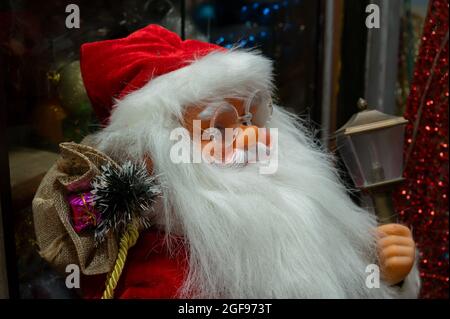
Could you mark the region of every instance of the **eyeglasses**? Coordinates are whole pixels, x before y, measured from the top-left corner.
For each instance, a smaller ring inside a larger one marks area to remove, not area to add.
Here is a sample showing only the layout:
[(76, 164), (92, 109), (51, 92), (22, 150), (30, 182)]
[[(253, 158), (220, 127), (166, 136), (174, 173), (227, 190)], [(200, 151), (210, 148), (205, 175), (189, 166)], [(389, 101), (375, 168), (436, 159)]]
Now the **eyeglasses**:
[[(257, 91), (244, 101), (244, 115), (241, 116), (235, 106), (225, 100), (218, 103), (211, 103), (199, 114), (199, 118), (205, 120), (210, 119), (210, 132), (214, 131), (216, 132), (212, 134), (214, 139), (218, 139), (219, 137), (217, 132), (220, 132), (222, 142), (225, 142), (225, 129), (229, 128), (234, 129), (239, 128), (242, 125), (251, 126), (249, 125), (254, 125), (258, 127), (265, 127), (270, 120), (273, 112), (272, 100), (270, 94)], [(228, 146), (233, 143), (236, 137), (235, 130), (234, 131), (233, 138), (226, 141), (225, 146)]]

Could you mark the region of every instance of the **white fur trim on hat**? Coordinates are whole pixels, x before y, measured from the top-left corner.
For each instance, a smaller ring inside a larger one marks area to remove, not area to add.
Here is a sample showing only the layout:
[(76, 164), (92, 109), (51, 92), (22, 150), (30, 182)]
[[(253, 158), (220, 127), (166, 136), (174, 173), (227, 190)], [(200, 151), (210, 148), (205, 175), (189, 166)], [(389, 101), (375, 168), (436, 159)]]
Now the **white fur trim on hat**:
[(168, 114), (174, 114), (181, 118), (182, 111), (184, 106), (194, 104), (204, 100), (220, 97), (228, 97), (241, 96), (246, 92), (261, 90), (272, 92), (272, 61), (257, 52), (238, 49), (234, 49), (227, 51), (215, 51), (201, 58), (194, 60), (191, 64), (179, 69), (152, 79), (143, 87), (131, 93), (121, 100), (117, 100), (111, 115), (109, 127), (118, 129), (132, 126), (141, 121), (147, 121), (154, 117), (155, 112), (168, 112)]

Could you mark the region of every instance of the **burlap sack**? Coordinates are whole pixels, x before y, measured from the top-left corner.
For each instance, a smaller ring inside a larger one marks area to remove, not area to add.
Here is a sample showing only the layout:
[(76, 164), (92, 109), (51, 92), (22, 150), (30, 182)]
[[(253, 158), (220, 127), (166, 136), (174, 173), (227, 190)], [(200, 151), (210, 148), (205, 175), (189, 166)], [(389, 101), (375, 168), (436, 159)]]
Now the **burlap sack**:
[(66, 193), (87, 190), (93, 177), (99, 173), (101, 166), (109, 162), (113, 165), (118, 165), (106, 155), (87, 145), (72, 143), (62, 143), (60, 146), (61, 154), (60, 158), (48, 172), (42, 181), (33, 200), (34, 225), (41, 256), (60, 271), (65, 271), (67, 264), (75, 264), (79, 265), (81, 272), (86, 275), (92, 275), (105, 273), (111, 270), (115, 261), (118, 249), (116, 236), (111, 231), (104, 242), (96, 247), (93, 231), (86, 231), (79, 234), (75, 232), (71, 223), (71, 209), (65, 198)]

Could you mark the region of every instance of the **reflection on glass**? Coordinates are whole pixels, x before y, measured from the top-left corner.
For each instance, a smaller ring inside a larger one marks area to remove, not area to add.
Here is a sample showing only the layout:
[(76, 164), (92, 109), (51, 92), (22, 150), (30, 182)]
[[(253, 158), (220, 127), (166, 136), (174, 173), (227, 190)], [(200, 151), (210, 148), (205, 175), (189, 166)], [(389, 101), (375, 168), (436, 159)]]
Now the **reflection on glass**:
[(124, 0), (111, 3), (99, 0), (82, 0), (74, 2), (79, 6), (80, 18), (80, 28), (69, 29), (66, 25), (66, 6), (74, 1), (50, 1), (11, 0), (0, 2), (0, 58), (4, 63), (5, 91), (0, 93), (5, 95), (8, 119), (7, 135), (9, 147), (12, 205), (15, 223), (15, 232), (20, 291), (20, 298), (76, 297), (76, 293), (65, 288), (64, 279), (51, 270), (39, 257), (35, 241), (31, 208), (31, 202), (42, 178), (57, 158), (58, 144), (64, 141), (81, 141), (85, 136), (98, 128), (98, 124), (91, 110), (90, 102), (86, 95), (79, 67), (79, 48), (82, 43), (106, 39), (123, 37), (139, 28), (151, 23), (158, 23), (179, 32), (180, 28), (179, 1), (157, 0)]
[[(34, 237), (31, 202), (42, 178), (57, 158), (58, 144), (64, 141), (80, 142), (86, 135), (98, 129), (99, 125), (92, 112), (82, 81), (79, 65), (79, 48), (82, 43), (100, 40), (124, 37), (134, 31), (151, 23), (157, 23), (181, 35), (181, 0), (121, 0), (111, 3), (100, 0), (76, 0), (80, 13), (80, 28), (69, 29), (66, 25), (66, 6), (73, 1), (6, 0), (0, 2), (0, 58), (4, 63), (5, 91), (0, 93), (5, 95), (8, 119), (7, 135), (9, 148), (12, 202), (15, 226), (18, 271), (21, 297), (30, 298), (42, 298), (51, 297), (70, 298), (77, 295), (65, 288), (64, 280), (43, 263), (39, 257)], [(317, 107), (316, 92), (318, 47), (319, 4), (316, 0), (252, 1), (205, 1), (185, 0), (186, 15), (183, 19), (186, 37), (215, 43), (228, 48), (235, 46), (258, 49), (275, 61), (276, 85), (280, 103), (298, 113)]]
[[(187, 16), (187, 37), (196, 38), (209, 41), (227, 48), (239, 47), (246, 48), (256, 48), (275, 61), (275, 71), (277, 92), (280, 104), (289, 108), (298, 113), (302, 113), (316, 109), (318, 102), (316, 98), (316, 85), (318, 70), (317, 60), (319, 55), (319, 1), (282, 0), (278, 1), (218, 1), (186, 0)], [(313, 120), (319, 121), (317, 114), (311, 113)]]

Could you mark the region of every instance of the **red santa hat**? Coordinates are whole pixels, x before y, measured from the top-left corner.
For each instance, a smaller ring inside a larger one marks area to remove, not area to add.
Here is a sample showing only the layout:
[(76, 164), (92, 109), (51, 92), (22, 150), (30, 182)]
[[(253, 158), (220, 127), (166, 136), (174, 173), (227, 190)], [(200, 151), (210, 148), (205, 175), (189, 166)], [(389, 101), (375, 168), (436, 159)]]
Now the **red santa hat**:
[[(147, 110), (152, 107), (149, 99), (156, 97), (169, 97), (173, 99), (180, 97), (179, 103), (193, 102), (227, 89), (234, 91), (238, 88), (244, 86), (259, 89), (270, 89), (272, 80), (272, 62), (255, 52), (246, 50), (227, 50), (214, 44), (193, 40), (181, 40), (177, 34), (169, 31), (158, 25), (150, 25), (133, 33), (126, 38), (88, 43), (82, 45), (80, 62), (83, 80), (94, 110), (101, 122), (107, 124), (115, 107), (119, 105), (121, 101), (132, 93), (140, 92)], [(135, 118), (139, 117), (138, 113)]]

